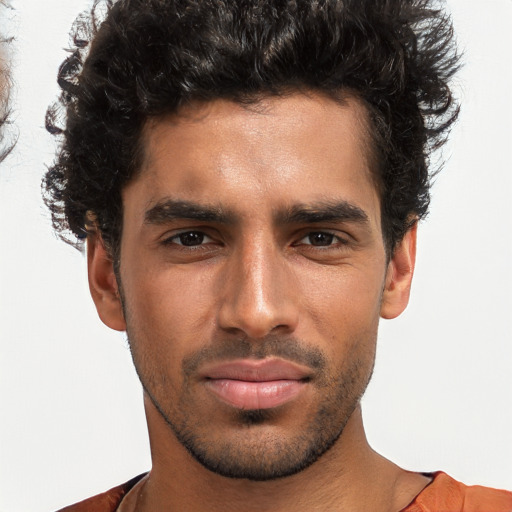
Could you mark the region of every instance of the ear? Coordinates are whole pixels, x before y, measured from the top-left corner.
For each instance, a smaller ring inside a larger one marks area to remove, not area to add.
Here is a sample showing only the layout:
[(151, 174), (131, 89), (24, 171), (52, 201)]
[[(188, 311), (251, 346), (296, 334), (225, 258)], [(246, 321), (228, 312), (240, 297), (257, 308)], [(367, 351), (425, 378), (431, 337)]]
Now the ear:
[(416, 255), (417, 221), (407, 232), (395, 249), (387, 268), (385, 286), (382, 299), (380, 314), (382, 318), (391, 319), (400, 315), (405, 309), (408, 303), (415, 263)]
[(105, 247), (101, 236), (96, 232), (89, 232), (87, 239), (87, 252), (88, 270), (89, 288), (99, 316), (103, 323), (115, 330), (122, 331), (126, 330), (126, 326), (119, 292), (112, 259)]

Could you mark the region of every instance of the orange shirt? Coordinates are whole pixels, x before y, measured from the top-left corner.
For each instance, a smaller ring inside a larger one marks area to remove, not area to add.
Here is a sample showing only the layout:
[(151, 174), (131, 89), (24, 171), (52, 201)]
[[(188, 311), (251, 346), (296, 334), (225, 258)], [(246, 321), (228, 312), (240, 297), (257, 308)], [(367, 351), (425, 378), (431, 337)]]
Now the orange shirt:
[(62, 509), (57, 512), (115, 512), (119, 506), (122, 500), (135, 484), (146, 475), (142, 474), (121, 485), (103, 493)]
[[(442, 472), (433, 473), (433, 481), (405, 508), (400, 512), (512, 512), (512, 492), (479, 486), (467, 486), (455, 480)], [(115, 512), (119, 506), (123, 498), (129, 491), (144, 475), (141, 475), (124, 484), (104, 493), (63, 509), (59, 512)]]
[(455, 480), (442, 472), (436, 472), (432, 482), (405, 508), (400, 512), (512, 512), (512, 492), (493, 489), (481, 486), (467, 486)]

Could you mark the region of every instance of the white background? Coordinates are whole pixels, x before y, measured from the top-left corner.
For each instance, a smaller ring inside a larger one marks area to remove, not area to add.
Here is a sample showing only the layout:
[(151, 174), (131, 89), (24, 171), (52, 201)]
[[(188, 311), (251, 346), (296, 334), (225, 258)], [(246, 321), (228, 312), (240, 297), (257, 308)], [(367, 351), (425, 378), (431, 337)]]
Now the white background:
[[(376, 371), (363, 404), (369, 440), (378, 451), (407, 468), (424, 471), (442, 469), (467, 483), (512, 488), (512, 215), (510, 205), (512, 189), (512, 73), (510, 65), (512, 0), (449, 0), (466, 64), (457, 84), (464, 108), (444, 155), (449, 159), (433, 190), (432, 214), (420, 228), (418, 262), (410, 306), (400, 319), (382, 323)], [(84, 256), (54, 237), (40, 194), (40, 180), (54, 153), (53, 139), (44, 131), (44, 111), (58, 93), (55, 76), (68, 44), (68, 30), (76, 14), (91, 4), (85, 0), (13, 0), (14, 14), (4, 31), (14, 35), (15, 122), (19, 133), (19, 143), (0, 171), (0, 512), (50, 511), (118, 484), (151, 467), (140, 390), (123, 335), (110, 331), (99, 322), (88, 294)]]

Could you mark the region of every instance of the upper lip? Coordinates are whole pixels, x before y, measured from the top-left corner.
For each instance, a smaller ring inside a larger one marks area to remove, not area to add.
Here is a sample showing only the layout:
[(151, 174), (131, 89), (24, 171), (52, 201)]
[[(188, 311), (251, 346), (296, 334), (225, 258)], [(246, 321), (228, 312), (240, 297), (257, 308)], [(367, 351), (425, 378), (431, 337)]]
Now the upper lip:
[(251, 359), (244, 359), (210, 364), (204, 367), (200, 373), (203, 378), (208, 379), (222, 379), (237, 380), (251, 382), (261, 382), (281, 380), (304, 380), (310, 378), (312, 373), (311, 369), (295, 363), (286, 360), (275, 358), (261, 360)]

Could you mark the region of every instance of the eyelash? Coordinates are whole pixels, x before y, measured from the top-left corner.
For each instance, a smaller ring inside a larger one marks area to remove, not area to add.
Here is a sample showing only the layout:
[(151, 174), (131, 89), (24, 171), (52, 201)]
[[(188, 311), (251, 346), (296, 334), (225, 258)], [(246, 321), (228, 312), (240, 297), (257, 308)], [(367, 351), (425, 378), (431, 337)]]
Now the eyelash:
[[(307, 233), (300, 239), (298, 243), (293, 245), (299, 245), (304, 239), (309, 238), (311, 243), (302, 245), (317, 248), (321, 248), (321, 250), (325, 250), (331, 248), (348, 245), (349, 241), (347, 239), (333, 233), (329, 231), (323, 230), (316, 231), (311, 231)], [(330, 243), (326, 245), (314, 245), (311, 240), (311, 236), (318, 235), (326, 236), (331, 238)]]
[[(176, 245), (180, 247), (187, 248), (183, 250), (192, 250), (204, 246), (204, 237), (213, 241), (213, 239), (203, 231), (199, 230), (186, 230), (188, 231), (183, 231), (163, 240), (163, 245)], [(181, 238), (187, 235), (192, 235), (190, 234), (199, 235), (203, 238), (199, 244), (195, 245), (188, 245), (184, 244)], [(180, 240), (181, 243), (177, 243), (177, 240)]]
[[(310, 231), (306, 233), (296, 242), (292, 245), (296, 247), (302, 245), (309, 248), (314, 248), (317, 250), (326, 250), (330, 248), (336, 248), (350, 244), (347, 239), (335, 234), (330, 231), (322, 230)], [(215, 240), (203, 231), (199, 230), (188, 230), (176, 234), (162, 241), (162, 245), (174, 245), (184, 249), (181, 250), (197, 250), (209, 243), (208, 240), (205, 244), (204, 238), (214, 241)], [(183, 237), (187, 235), (198, 235), (202, 238), (198, 244), (186, 245), (183, 241)], [(323, 245), (315, 245), (310, 238), (317, 235), (330, 237), (330, 243)], [(301, 242), (307, 238), (309, 238), (309, 243), (303, 243)]]

